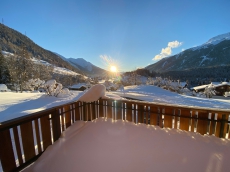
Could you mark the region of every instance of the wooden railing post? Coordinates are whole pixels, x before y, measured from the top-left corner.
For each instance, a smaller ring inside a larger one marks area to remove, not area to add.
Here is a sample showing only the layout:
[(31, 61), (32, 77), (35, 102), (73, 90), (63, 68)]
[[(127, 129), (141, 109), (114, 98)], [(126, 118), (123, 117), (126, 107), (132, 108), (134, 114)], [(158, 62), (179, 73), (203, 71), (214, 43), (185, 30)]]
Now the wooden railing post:
[(116, 116), (116, 120), (121, 119), (122, 119), (122, 102), (120, 101), (116, 101), (116, 114), (117, 112)]
[(222, 114), (221, 122), (220, 127), (220, 132), (219, 137), (221, 138), (225, 137), (224, 136), (225, 131), (224, 133), (225, 126), (225, 122), (226, 124), (225, 120), (226, 116), (225, 114)]
[(61, 135), (60, 120), (59, 109), (55, 109), (55, 113), (53, 114), (52, 115), (52, 124), (53, 138), (54, 142), (59, 139), (60, 135)]
[(95, 102), (93, 102), (91, 103), (92, 113), (92, 120), (96, 119), (96, 114), (95, 109), (96, 111), (95, 106)]
[(16, 167), (14, 155), (13, 150), (10, 134), (9, 130), (7, 129), (8, 130), (0, 131), (0, 157), (3, 170), (4, 171), (13, 171)]
[[(134, 123), (144, 123), (144, 105), (138, 105), (138, 120)], [(136, 118), (135, 117), (135, 119), (136, 119)]]
[(132, 103), (131, 102), (127, 102), (126, 106), (127, 110), (126, 120), (132, 122)]
[(99, 117), (104, 117), (104, 104), (102, 103), (104, 103), (103, 99), (99, 99)]
[(84, 121), (88, 121), (88, 108), (87, 110), (88, 104), (84, 102), (83, 103), (83, 119)]

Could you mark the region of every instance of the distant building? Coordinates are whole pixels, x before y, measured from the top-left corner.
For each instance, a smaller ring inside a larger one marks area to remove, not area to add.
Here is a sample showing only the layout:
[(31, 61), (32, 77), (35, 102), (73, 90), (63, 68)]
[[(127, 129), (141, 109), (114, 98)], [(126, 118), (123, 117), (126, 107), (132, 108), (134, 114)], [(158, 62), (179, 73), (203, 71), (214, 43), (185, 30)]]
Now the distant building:
[[(224, 96), (225, 94), (225, 92), (230, 92), (230, 83), (226, 82), (222, 82), (221, 84), (215, 84), (211, 83), (215, 89), (217, 97), (218, 96)], [(211, 84), (207, 84), (209, 85), (204, 85), (193, 87), (192, 90), (198, 92), (204, 92), (205, 88)]]
[(74, 90), (83, 91), (87, 89), (88, 87), (89, 86), (85, 83), (80, 83), (69, 87), (69, 90)]

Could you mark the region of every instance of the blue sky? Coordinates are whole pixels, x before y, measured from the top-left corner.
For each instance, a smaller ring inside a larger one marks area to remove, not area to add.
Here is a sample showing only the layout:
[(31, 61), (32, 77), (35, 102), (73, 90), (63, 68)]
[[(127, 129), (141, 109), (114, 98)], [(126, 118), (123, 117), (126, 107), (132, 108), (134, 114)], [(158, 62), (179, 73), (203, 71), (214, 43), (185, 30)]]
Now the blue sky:
[(4, 24), (24, 34), (24, 33), (37, 44), (44, 48), (62, 55), (68, 58), (83, 58), (88, 61), (101, 68), (108, 69), (108, 61), (117, 65), (120, 71), (129, 71), (139, 67), (145, 67), (158, 61), (153, 59), (159, 59), (168, 55), (174, 55), (186, 49), (203, 44), (211, 38), (220, 34), (230, 32), (230, 0), (112, 0), (32, 0), (1, 0), (0, 5), (0, 18), (4, 20)]

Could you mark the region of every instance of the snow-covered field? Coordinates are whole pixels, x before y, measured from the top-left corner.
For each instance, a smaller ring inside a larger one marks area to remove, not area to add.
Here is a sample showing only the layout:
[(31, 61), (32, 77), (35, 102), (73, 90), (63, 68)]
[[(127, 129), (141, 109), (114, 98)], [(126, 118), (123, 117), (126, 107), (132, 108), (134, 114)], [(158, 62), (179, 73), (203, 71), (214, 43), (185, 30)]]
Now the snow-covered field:
[(125, 87), (125, 91), (123, 92), (115, 92), (113, 93), (121, 96), (133, 98), (151, 102), (182, 105), (189, 106), (194, 106), (211, 108), (226, 109), (230, 109), (230, 99), (226, 100), (217, 99), (211, 98), (212, 99), (206, 98), (194, 97), (190, 96), (182, 95), (162, 89), (163, 88), (147, 85), (144, 85), (140, 86), (131, 86)]
[(53, 96), (49, 96), (43, 93), (25, 93), (5, 92), (0, 92), (0, 122), (19, 117), (36, 112), (43, 110), (63, 104), (70, 102), (76, 101), (81, 96), (82, 92), (75, 91), (70, 93), (73, 93), (67, 97), (59, 98)]
[[(72, 91), (70, 95), (60, 98), (48, 96), (42, 93), (24, 93), (4, 92), (0, 92), (0, 122), (4, 121), (18, 117), (35, 112), (56, 106), (70, 102), (77, 101), (84, 92), (78, 91)], [(106, 96), (112, 98), (119, 99), (119, 96), (129, 97), (133, 98), (152, 102), (172, 104), (191, 106), (195, 106), (211, 108), (226, 109), (230, 109), (230, 100), (211, 99), (205, 98), (194, 97), (181, 95), (159, 88), (159, 87), (143, 85), (144, 86), (131, 86), (125, 87), (125, 91), (110, 92), (106, 92)]]
[[(72, 126), (67, 129), (62, 135), (62, 137), (46, 150), (42, 156), (31, 166), (24, 171), (77, 171), (106, 171), (122, 171), (126, 172), (133, 171), (186, 171), (225, 172), (229, 171), (230, 167), (228, 161), (230, 158), (230, 140), (224, 139), (220, 139), (214, 136), (203, 136), (198, 133), (188, 132), (176, 129), (163, 128), (141, 124), (136, 124), (125, 121), (100, 118), (90, 122), (78, 121)], [(84, 92), (73, 91), (69, 96), (57, 98), (48, 96), (40, 93), (24, 93), (0, 92), (0, 122), (42, 110), (77, 100), (81, 97), (90, 97)], [(191, 106), (198, 106), (210, 108), (230, 109), (230, 100), (224, 100), (190, 97), (176, 94), (154, 86), (131, 86), (125, 87), (125, 91), (110, 92), (106, 92), (106, 96), (111, 98), (120, 99), (119, 95), (132, 98), (161, 103), (177, 104)]]

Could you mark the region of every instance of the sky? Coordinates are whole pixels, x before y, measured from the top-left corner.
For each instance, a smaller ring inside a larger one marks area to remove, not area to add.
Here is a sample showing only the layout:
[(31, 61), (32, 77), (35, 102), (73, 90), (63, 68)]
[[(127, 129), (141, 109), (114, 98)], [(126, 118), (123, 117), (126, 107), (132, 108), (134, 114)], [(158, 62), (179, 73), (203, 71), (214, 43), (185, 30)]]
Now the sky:
[(104, 69), (108, 69), (111, 64), (116, 65), (119, 71), (129, 71), (152, 64), (165, 57), (179, 53), (186, 49), (203, 44), (213, 37), (225, 33), (230, 32), (230, 14), (229, 10), (230, 4), (230, 0), (160, 0), (95, 0), (28, 0), (23, 0), (19, 1), (11, 0), (1, 0), (0, 11), (1, 22), (10, 27), (26, 35), (37, 44), (46, 49), (57, 53), (67, 58), (83, 58), (95, 65)]

